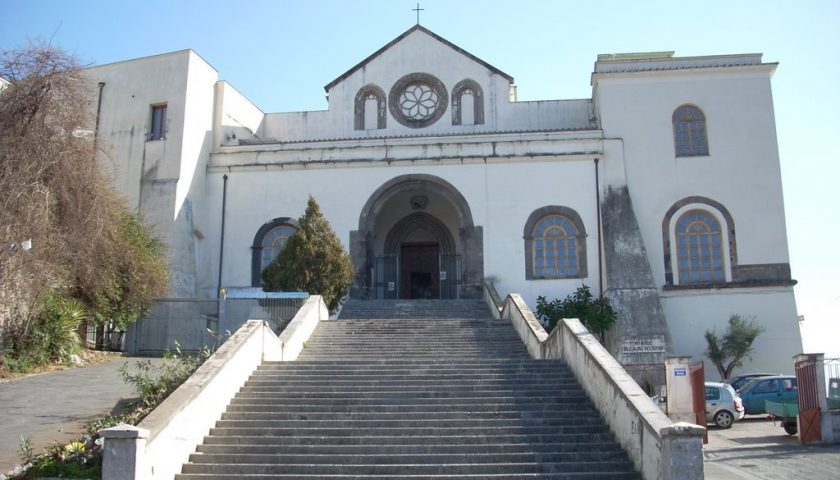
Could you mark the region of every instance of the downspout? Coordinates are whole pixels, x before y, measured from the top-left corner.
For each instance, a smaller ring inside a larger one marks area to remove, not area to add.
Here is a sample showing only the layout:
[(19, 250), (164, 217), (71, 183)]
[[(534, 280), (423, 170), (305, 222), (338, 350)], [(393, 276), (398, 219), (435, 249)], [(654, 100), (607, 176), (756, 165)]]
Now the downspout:
[(107, 84), (104, 82), (99, 82), (98, 85), (99, 89), (98, 96), (97, 108), (95, 120), (94, 135), (94, 150), (95, 152), (98, 144), (98, 139), (100, 119), (102, 101), (104, 86)]
[(598, 274), (599, 296), (603, 295), (603, 265), (602, 236), (602, 226), (600, 196), (599, 173), (598, 165), (599, 163), (599, 158), (594, 158), (595, 174), (595, 184), (596, 204), (597, 226), (598, 258)]
[(217, 298), (221, 298), (221, 288), (224, 245), (225, 231), (225, 225), (226, 197), (228, 176), (226, 173), (223, 177), (223, 196), (222, 200), (221, 223), (220, 243), (219, 262), (219, 266), (217, 288)]

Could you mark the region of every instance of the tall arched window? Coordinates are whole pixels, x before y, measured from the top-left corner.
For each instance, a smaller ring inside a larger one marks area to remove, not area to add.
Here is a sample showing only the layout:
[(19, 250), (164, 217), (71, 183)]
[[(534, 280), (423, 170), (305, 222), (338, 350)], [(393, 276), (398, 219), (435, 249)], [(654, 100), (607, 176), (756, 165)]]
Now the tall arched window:
[(718, 283), (725, 282), (722, 232), (720, 223), (711, 213), (699, 209), (695, 209), (682, 214), (677, 221), (675, 227), (675, 237), (677, 249), (677, 266), (680, 284), (693, 284)]
[(274, 228), (267, 233), (263, 239), (262, 243), (261, 260), (261, 270), (268, 266), (274, 260), (285, 245), (287, 240), (294, 233), (295, 228), (289, 225), (281, 225)]
[(297, 227), (296, 220), (286, 217), (280, 217), (268, 222), (261, 227), (255, 236), (252, 248), (252, 286), (256, 287), (261, 286), (261, 272), (266, 267), (276, 258), (280, 251), (285, 245), (289, 237), (293, 234)]
[(698, 108), (691, 105), (684, 105), (677, 108), (674, 112), (672, 118), (676, 157), (697, 156), (702, 156), (709, 155), (705, 114)]
[(524, 235), (526, 260), (526, 279), (535, 279), (586, 278), (585, 233), (581, 219), (575, 211), (566, 207), (556, 206), (548, 206), (533, 212), (526, 223)]
[(483, 92), (479, 84), (473, 80), (469, 79), (465, 79), (455, 85), (452, 91), (451, 99), (452, 105), (452, 125), (479, 125), (484, 124)]
[(360, 130), (383, 129), (386, 127), (386, 99), (384, 91), (380, 87), (370, 84), (361, 88), (356, 94), (354, 106), (354, 126), (355, 130)]
[(665, 284), (667, 288), (682, 286), (689, 288), (703, 288), (748, 278), (739, 277), (734, 219), (726, 207), (714, 200), (699, 195), (681, 199), (671, 206), (664, 216), (662, 226), (665, 275)]

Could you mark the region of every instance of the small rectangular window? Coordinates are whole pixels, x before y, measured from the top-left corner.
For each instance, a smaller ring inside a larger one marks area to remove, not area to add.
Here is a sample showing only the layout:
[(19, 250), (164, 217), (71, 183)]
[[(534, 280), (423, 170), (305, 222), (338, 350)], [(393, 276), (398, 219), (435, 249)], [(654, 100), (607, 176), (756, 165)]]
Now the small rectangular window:
[(153, 105), (151, 112), (151, 125), (149, 137), (149, 140), (160, 140), (165, 138), (167, 115), (167, 104), (162, 104), (160, 105)]

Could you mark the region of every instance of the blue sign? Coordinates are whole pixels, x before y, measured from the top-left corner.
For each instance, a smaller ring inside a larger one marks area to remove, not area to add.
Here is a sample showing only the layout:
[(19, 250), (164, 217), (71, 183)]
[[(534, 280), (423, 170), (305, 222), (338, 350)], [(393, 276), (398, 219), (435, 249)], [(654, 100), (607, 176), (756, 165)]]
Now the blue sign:
[(687, 374), (686, 368), (677, 368), (675, 369), (674, 370), (674, 375), (677, 376), (686, 376)]

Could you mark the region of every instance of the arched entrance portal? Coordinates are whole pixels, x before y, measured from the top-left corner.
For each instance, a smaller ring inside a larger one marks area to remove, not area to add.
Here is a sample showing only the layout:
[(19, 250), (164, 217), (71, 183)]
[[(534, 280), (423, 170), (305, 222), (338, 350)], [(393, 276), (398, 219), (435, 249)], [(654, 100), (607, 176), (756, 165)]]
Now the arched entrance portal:
[(462, 195), (450, 184), (441, 178), (429, 175), (404, 175), (388, 181), (372, 194), (360, 215), (359, 230), (351, 232), (351, 254), (358, 275), (350, 296), (357, 298), (477, 298), (480, 294), (480, 282), (483, 275), (482, 228), (474, 225), (469, 207)]

